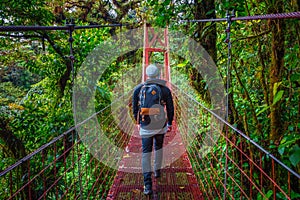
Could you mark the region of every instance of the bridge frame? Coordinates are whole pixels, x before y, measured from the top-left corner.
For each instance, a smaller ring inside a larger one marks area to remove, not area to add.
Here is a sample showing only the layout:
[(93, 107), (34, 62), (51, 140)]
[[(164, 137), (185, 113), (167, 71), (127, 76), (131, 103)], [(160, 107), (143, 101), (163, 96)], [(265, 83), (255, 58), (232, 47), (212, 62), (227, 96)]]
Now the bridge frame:
[[(146, 71), (146, 67), (150, 64), (151, 64), (151, 59), (150, 57), (152, 52), (162, 52), (164, 55), (164, 70), (160, 70), (164, 73), (162, 73), (160, 78), (165, 80), (169, 82), (171, 81), (170, 73), (169, 52), (168, 27), (167, 29), (167, 26), (164, 30), (162, 37), (161, 38), (161, 33), (156, 33), (153, 27), (146, 23), (144, 23), (144, 37), (143, 58), (143, 64), (142, 79), (143, 83), (147, 79), (145, 71)], [(154, 46), (157, 44), (161, 44), (160, 45), (159, 47)]]

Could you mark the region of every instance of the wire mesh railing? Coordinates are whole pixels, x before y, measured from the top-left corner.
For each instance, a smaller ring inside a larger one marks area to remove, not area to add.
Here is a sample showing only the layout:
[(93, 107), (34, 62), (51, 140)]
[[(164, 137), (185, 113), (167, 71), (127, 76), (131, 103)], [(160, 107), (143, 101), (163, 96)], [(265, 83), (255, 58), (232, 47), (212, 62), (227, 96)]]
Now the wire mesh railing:
[[(126, 98), (120, 99), (66, 132), (51, 141), (0, 173), (1, 188), (5, 188), (0, 193), (1, 199), (106, 199), (118, 169), (106, 164), (111, 163), (117, 167), (123, 156), (115, 148), (108, 148), (107, 143), (102, 141), (104, 136), (115, 146), (126, 151), (126, 147), (135, 127), (130, 120), (130, 106), (123, 108), (124, 102), (130, 99), (127, 95)], [(293, 199), (297, 191), (300, 178), (300, 175), (293, 171), (241, 132), (214, 113), (223, 114), (222, 109), (209, 110), (193, 97), (185, 93), (182, 89), (172, 86), (176, 111), (176, 126), (181, 135), (182, 141), (185, 146), (200, 188), (205, 199)], [(87, 126), (89, 121), (97, 121), (92, 128)], [(77, 134), (79, 129), (82, 134)]]
[[(112, 143), (122, 149), (126, 147), (130, 137), (129, 133), (133, 133), (134, 126), (128, 126), (130, 107), (124, 108), (118, 108), (117, 101), (107, 107), (85, 121), (67, 131), (0, 173), (1, 187), (6, 189), (0, 192), (1, 199), (105, 199), (112, 184), (117, 170), (103, 163), (103, 159), (110, 159), (105, 161), (118, 164), (122, 157), (112, 148), (107, 149), (107, 144), (103, 140), (98, 130), (102, 130)], [(293, 171), (241, 132), (229, 124), (213, 112), (202, 105), (194, 98), (188, 95), (178, 88), (172, 86), (176, 110), (176, 125), (181, 135), (199, 185), (205, 199), (292, 199), (296, 196), (300, 175)], [(86, 123), (91, 120), (98, 120), (94, 128), (87, 128)], [(85, 130), (78, 136), (77, 129)], [(109, 109), (115, 104), (115, 110)], [(96, 152), (100, 152), (102, 156), (98, 156)]]
[[(110, 111), (110, 105), (90, 118), (62, 134), (11, 166), (0, 173), (1, 190), (0, 195), (1, 199), (61, 199), (105, 199), (116, 174), (116, 170), (102, 162), (101, 158), (107, 157), (117, 163), (121, 160), (117, 155), (119, 153), (111, 149), (105, 149), (107, 144), (102, 142), (98, 134), (100, 129), (105, 129), (105, 133), (111, 142), (122, 148), (126, 145), (130, 136), (121, 131), (119, 126), (115, 124), (115, 119), (109, 115)], [(98, 125), (92, 128), (86, 126), (87, 122), (91, 120), (96, 120)], [(101, 156), (95, 155), (95, 151), (90, 150), (97, 147), (97, 151), (101, 151)], [(122, 112), (118, 114), (120, 115), (120, 120), (126, 120)], [(79, 135), (77, 131), (79, 129), (84, 131)], [(92, 141), (87, 144), (87, 140)]]
[(180, 129), (180, 132), (188, 152), (189, 157), (205, 199), (295, 199), (299, 188), (300, 175), (295, 172), (280, 161), (270, 153), (256, 143), (243, 133), (231, 125), (215, 113), (222, 112), (221, 110), (210, 110), (193, 97), (185, 93), (177, 87), (173, 87), (173, 91), (176, 96), (176, 114), (177, 125)]

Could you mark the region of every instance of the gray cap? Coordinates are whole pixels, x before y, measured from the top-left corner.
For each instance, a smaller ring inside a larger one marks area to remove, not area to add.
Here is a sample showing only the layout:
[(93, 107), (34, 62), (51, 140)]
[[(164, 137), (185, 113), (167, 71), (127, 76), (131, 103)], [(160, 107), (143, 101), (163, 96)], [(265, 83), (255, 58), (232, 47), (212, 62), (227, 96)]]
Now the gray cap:
[(152, 64), (150, 64), (146, 69), (146, 75), (150, 78), (157, 78), (159, 74), (159, 70), (156, 65)]

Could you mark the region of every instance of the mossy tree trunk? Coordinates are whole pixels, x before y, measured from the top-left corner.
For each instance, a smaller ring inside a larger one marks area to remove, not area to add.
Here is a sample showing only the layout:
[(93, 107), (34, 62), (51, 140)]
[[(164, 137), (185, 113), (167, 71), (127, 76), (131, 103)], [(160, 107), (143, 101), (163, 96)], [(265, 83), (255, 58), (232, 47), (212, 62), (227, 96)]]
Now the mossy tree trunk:
[[(281, 118), (281, 112), (282, 112), (281, 108), (280, 101), (274, 102), (274, 98), (276, 94), (276, 91), (279, 91), (279, 89), (274, 89), (282, 80), (282, 76), (284, 68), (284, 63), (285, 45), (284, 47), (285, 38), (284, 34), (285, 30), (284, 20), (277, 19), (270, 21), (271, 35), (272, 33), (271, 44), (272, 44), (271, 49), (272, 53), (271, 54), (271, 61), (269, 79), (270, 80), (269, 87), (270, 94), (269, 98), (270, 110), (270, 137), (269, 135), (270, 140), (274, 142), (274, 143), (278, 143), (280, 137), (282, 132), (282, 128), (283, 124)], [(284, 2), (281, 0), (273, 1), (268, 2), (270, 6), (267, 13), (282, 13), (284, 10)]]

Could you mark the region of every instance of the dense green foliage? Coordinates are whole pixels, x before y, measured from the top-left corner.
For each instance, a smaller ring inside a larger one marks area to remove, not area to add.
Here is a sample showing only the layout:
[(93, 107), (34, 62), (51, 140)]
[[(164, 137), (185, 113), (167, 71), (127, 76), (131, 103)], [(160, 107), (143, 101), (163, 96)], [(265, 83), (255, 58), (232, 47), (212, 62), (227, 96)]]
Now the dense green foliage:
[[(300, 70), (299, 66), (300, 54), (299, 19), (277, 20), (238, 21), (232, 23), (231, 36), (232, 48), (230, 90), (230, 122), (240, 129), (255, 141), (273, 153), (294, 170), (300, 174), (300, 127), (299, 114)], [(0, 170), (2, 170), (62, 133), (74, 125), (72, 110), (72, 68), (69, 47), (69, 33), (65, 31), (31, 31), (27, 32), (0, 32), (0, 160)], [(235, 10), (236, 16), (242, 16), (272, 13), (294, 12), (300, 9), (299, 1), (280, 0), (276, 1), (268, 0), (242, 1), (243, 0), (177, 1), (168, 0), (164, 1), (97, 1), (91, 0), (83, 1), (71, 0), (67, 1), (25, 0), (5, 0), (0, 3), (0, 21), (2, 26), (17, 25), (65, 25), (72, 17), (77, 25), (127, 23), (133, 27), (141, 27), (145, 19), (154, 26), (164, 27), (168, 25), (171, 30), (180, 31), (199, 42), (213, 58), (226, 85), (227, 44), (223, 42), (226, 37), (225, 29), (227, 25), (225, 22), (217, 23), (179, 23), (179, 20), (190, 19), (225, 17), (227, 10)], [(99, 110), (110, 104), (110, 99), (116, 82), (123, 72), (131, 69), (141, 62), (141, 51), (136, 51), (126, 57), (118, 58), (118, 62), (113, 62), (97, 84), (95, 108)], [(76, 73), (88, 54), (101, 42), (126, 28), (106, 28), (79, 30), (73, 32), (73, 48), (75, 59), (74, 68)], [(184, 59), (174, 56), (170, 66), (188, 75), (190, 84), (198, 90), (199, 98), (208, 103), (210, 99), (204, 80)]]

